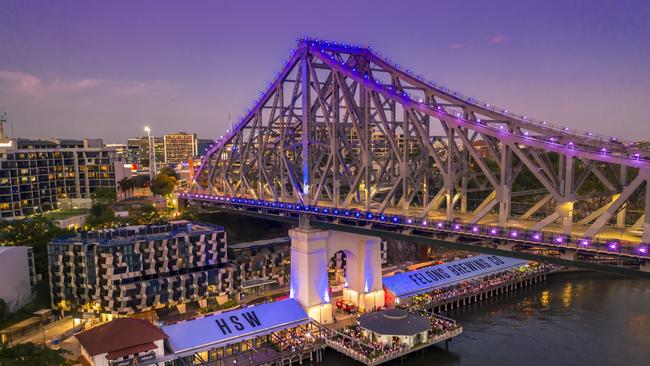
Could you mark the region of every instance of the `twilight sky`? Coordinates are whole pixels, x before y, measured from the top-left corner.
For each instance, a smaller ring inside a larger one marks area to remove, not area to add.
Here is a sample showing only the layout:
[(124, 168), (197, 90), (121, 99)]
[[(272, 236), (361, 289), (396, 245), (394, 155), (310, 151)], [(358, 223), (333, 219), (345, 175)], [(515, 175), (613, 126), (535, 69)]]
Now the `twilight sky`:
[(650, 139), (650, 9), (650, 1), (496, 0), (486, 1), (330, 0), (325, 2), (276, 0), (256, 1), (57, 1), (1, 0), (0, 5), (0, 109), (6, 111), (18, 137), (102, 137), (107, 142), (125, 142), (125, 138), (142, 134), (143, 125), (149, 124), (156, 135), (178, 131), (196, 132), (200, 137), (213, 138), (225, 131), (228, 113), (235, 120), (277, 70), (302, 34), (324, 39), (372, 45), (375, 49), (421, 74), (451, 88), (517, 112), (580, 129), (627, 138)]

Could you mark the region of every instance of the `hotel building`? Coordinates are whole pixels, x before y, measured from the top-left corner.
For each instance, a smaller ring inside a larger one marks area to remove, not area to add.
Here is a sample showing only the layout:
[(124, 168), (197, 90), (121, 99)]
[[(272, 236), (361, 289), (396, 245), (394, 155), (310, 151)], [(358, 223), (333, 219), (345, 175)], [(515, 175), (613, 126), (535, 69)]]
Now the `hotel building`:
[(48, 251), (51, 297), (53, 309), (65, 311), (121, 315), (127, 315), (176, 306), (179, 313), (184, 313), (186, 304), (195, 304), (212, 296), (229, 296), (235, 287), (233, 270), (225, 265), (227, 257), (226, 234), (222, 227), (179, 220), (162, 225), (136, 226), (105, 230), (82, 232), (72, 236), (59, 238), (48, 244)]

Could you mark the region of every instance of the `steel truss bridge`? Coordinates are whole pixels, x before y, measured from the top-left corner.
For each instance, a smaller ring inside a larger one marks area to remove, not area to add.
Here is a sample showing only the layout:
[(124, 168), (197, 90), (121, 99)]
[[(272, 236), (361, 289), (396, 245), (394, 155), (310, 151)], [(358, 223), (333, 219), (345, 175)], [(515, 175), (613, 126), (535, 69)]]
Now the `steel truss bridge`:
[(190, 190), (178, 196), (194, 204), (291, 221), (307, 217), (312, 225), (438, 245), (450, 245), (464, 249), (554, 261), (603, 270), (650, 276), (650, 214), (650, 150), (642, 144), (575, 130), (514, 113), (451, 90), (402, 67), (368, 47), (305, 38), (301, 38), (295, 50), (246, 114), (208, 149)]

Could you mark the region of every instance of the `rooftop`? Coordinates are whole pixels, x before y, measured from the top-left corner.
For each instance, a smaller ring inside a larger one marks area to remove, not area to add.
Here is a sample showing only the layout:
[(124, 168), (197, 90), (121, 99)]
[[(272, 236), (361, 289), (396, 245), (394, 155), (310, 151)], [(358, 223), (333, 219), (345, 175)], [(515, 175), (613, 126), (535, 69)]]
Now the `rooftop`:
[(488, 275), (518, 268), (526, 265), (530, 262), (524, 260), (506, 257), (490, 255), (479, 255), (463, 259), (426, 267), (415, 270), (384, 277), (383, 282), (384, 288), (388, 290), (398, 297), (415, 295), (426, 292), (429, 292), (437, 288), (453, 285), (462, 282), (471, 280)]
[(431, 325), (428, 319), (422, 316), (413, 314), (401, 309), (391, 309), (382, 311), (370, 313), (363, 315), (358, 318), (359, 325), (363, 328), (378, 334), (396, 336), (411, 336), (431, 329)]
[(126, 352), (137, 350), (141, 352), (144, 348), (152, 349), (151, 344), (156, 341), (168, 338), (167, 334), (147, 320), (134, 318), (118, 318), (106, 324), (99, 325), (88, 330), (75, 335), (78, 341), (91, 356), (107, 353), (111, 354), (114, 358), (121, 357)]
[(207, 234), (217, 231), (224, 231), (223, 227), (217, 225), (179, 220), (171, 221), (166, 224), (154, 225), (140, 225), (80, 232), (74, 234), (53, 239), (50, 244), (71, 244), (78, 243), (86, 245), (87, 244), (113, 245), (128, 244), (137, 241), (141, 241), (170, 239), (179, 236), (190, 234), (194, 235), (201, 234)]

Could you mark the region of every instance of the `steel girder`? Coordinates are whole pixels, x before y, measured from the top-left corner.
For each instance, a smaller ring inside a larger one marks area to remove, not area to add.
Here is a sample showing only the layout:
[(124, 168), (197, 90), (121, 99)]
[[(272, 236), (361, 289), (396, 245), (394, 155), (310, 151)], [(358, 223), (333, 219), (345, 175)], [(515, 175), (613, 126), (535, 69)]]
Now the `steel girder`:
[(210, 193), (313, 205), (325, 202), (339, 208), (353, 208), (376, 212), (395, 212), (423, 217), (438, 215), (447, 219), (475, 222), (492, 220), (502, 226), (525, 225), (525, 220), (536, 219), (529, 227), (537, 231), (552, 225), (566, 234), (576, 234), (574, 223), (588, 226), (578, 234), (594, 238), (608, 225), (643, 227), (643, 242), (650, 242), (650, 215), (645, 214), (650, 200), (650, 153), (632, 143), (574, 131), (512, 114), (430, 83), (384, 58), (371, 49), (302, 38), (283, 69), (247, 116), (210, 149), (198, 172), (195, 187)]

